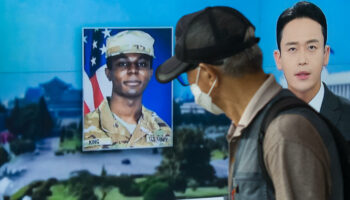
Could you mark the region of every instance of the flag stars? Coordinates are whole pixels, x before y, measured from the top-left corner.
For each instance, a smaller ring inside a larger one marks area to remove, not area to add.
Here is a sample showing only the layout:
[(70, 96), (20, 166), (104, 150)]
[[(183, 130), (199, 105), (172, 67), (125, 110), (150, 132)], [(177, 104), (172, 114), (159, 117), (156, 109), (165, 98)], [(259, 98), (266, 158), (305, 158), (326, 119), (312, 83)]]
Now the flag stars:
[(94, 57), (92, 57), (91, 62), (92, 67), (93, 66), (96, 65), (96, 58)]
[(101, 32), (104, 34), (104, 38), (110, 37), (110, 33), (111, 31), (107, 29), (105, 29), (105, 30)]
[(101, 54), (101, 55), (105, 54), (107, 49), (105, 45), (103, 44), (104, 45), (100, 48)]
[(94, 40), (93, 43), (93, 49), (97, 48), (97, 41)]
[(87, 36), (84, 36), (83, 39), (83, 43), (87, 43)]

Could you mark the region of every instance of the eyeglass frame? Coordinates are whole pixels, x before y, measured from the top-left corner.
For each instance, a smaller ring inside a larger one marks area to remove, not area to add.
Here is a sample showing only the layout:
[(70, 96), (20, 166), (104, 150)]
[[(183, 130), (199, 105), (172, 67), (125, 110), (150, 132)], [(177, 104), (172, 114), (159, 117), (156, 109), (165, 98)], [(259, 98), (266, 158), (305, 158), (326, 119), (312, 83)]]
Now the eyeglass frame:
[[(190, 83), (186, 83), (182, 80), (181, 79), (180, 77), (181, 75), (182, 74), (197, 68), (199, 65), (199, 63), (195, 63), (191, 65), (185, 70), (185, 71), (178, 76), (176, 78), (182, 86), (188, 86), (192, 85)], [(217, 60), (219, 61), (205, 62), (205, 63), (213, 65), (223, 65), (224, 63), (224, 61), (222, 60)]]

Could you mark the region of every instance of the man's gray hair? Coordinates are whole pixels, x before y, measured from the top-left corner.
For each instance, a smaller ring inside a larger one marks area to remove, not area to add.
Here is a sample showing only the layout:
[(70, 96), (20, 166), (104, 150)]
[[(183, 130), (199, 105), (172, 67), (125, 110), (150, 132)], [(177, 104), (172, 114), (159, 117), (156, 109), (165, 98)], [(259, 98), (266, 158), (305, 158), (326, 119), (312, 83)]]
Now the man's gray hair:
[[(240, 77), (246, 74), (258, 72), (262, 70), (262, 52), (260, 48), (257, 44), (253, 45), (253, 46), (246, 49), (241, 52), (230, 57), (223, 59), (223, 63), (220, 67), (224, 73), (228, 74), (234, 77)], [(254, 35), (254, 29), (251, 27), (247, 29), (245, 36), (245, 41), (250, 38), (255, 36)]]

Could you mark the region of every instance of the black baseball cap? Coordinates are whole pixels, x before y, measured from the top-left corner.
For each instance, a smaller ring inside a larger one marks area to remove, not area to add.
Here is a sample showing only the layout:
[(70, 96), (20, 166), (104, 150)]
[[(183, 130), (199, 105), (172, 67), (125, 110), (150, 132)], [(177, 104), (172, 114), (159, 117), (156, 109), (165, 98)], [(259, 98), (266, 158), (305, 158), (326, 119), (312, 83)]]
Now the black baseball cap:
[[(249, 27), (255, 28), (246, 17), (234, 8), (222, 6), (218, 6), (214, 7), (208, 7), (202, 10), (183, 16), (178, 22), (176, 26), (175, 39), (176, 37), (175, 56), (173, 56), (158, 67), (156, 71), (156, 78), (159, 82), (164, 83), (168, 82), (179, 76), (181, 74), (197, 67), (200, 62), (214, 64), (216, 63), (224, 58), (234, 55), (252, 46), (258, 42), (260, 38), (254, 37), (249, 38), (244, 41), (246, 32)], [(209, 26), (210, 31), (200, 32), (196, 31), (198, 26)], [(212, 37), (212, 43), (207, 39)]]

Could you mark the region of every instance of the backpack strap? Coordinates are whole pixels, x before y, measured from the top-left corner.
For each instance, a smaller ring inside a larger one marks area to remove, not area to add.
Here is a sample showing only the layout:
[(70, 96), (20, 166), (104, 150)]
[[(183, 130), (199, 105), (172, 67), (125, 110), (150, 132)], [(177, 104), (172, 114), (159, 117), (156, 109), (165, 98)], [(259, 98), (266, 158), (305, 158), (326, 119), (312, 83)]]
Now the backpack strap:
[(268, 107), (260, 128), (259, 136), (258, 141), (258, 161), (260, 166), (262, 170), (262, 174), (264, 178), (267, 182), (267, 187), (273, 191), (274, 191), (274, 188), (273, 183), (269, 175), (268, 175), (264, 161), (263, 148), (263, 142), (265, 135), (267, 129), (272, 120), (276, 118), (279, 114), (283, 112), (291, 109), (303, 107), (307, 108), (312, 109), (310, 106), (295, 96), (291, 95), (287, 96), (278, 97), (280, 96), (274, 97), (276, 98), (269, 107)]

